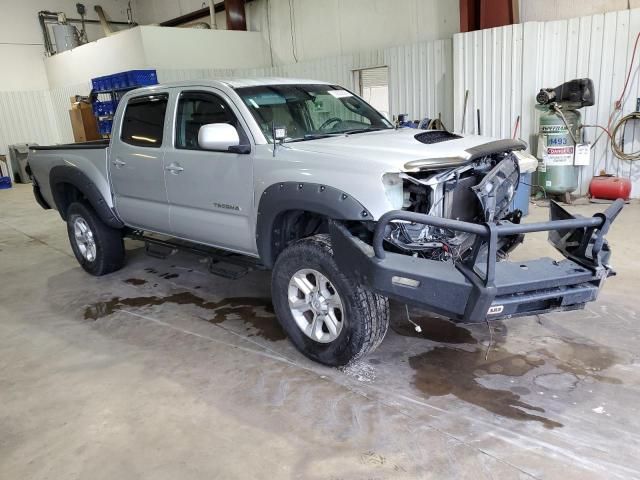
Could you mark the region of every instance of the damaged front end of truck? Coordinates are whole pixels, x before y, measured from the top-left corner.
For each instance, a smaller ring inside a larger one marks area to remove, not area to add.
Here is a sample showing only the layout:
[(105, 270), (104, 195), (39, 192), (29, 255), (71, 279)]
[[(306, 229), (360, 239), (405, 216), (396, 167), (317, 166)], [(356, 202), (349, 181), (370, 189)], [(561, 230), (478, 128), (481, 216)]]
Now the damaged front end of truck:
[[(468, 149), (464, 158), (417, 161), (406, 163), (404, 172), (391, 175), (385, 182), (397, 188), (396, 195), (402, 195), (402, 209), (386, 212), (366, 233), (347, 222), (332, 221), (329, 226), (337, 265), (357, 281), (382, 295), (464, 322), (473, 322), (583, 308), (585, 304), (596, 299), (605, 279), (615, 273), (609, 265), (610, 249), (605, 237), (611, 224), (622, 209), (623, 200), (616, 201), (605, 211), (590, 218), (572, 215), (555, 202), (551, 202), (549, 221), (521, 224), (522, 212), (513, 208), (513, 199), (520, 180), (520, 170), (516, 152), (526, 148), (523, 142), (503, 140)], [(549, 242), (566, 258), (559, 261), (547, 257), (521, 262), (509, 261), (509, 253), (523, 242), (527, 233), (548, 231)]]

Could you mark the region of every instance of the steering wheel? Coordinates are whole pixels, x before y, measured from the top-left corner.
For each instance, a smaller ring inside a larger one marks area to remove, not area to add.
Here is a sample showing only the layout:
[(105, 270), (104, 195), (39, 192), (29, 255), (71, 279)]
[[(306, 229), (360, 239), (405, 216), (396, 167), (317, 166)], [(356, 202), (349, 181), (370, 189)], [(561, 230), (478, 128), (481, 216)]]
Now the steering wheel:
[(319, 130), (323, 130), (327, 127), (333, 123), (337, 124), (338, 123), (342, 122), (342, 119), (338, 117), (332, 117), (328, 119), (320, 125)]

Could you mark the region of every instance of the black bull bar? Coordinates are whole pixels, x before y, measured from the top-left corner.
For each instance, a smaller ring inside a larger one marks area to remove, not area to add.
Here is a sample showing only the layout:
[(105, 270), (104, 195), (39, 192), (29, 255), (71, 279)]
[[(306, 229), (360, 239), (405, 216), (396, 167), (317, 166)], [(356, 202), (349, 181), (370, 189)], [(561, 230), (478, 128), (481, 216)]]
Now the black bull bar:
[[(605, 238), (611, 224), (624, 206), (623, 200), (617, 200), (607, 210), (590, 217), (574, 216), (554, 202), (550, 204), (550, 221), (525, 224), (506, 222), (478, 224), (398, 210), (385, 213), (377, 222), (371, 246), (350, 233), (344, 224), (334, 221), (329, 223), (334, 249), (334, 256), (339, 267), (358, 282), (381, 294), (463, 322), (477, 322), (485, 320), (583, 308), (586, 303), (595, 300), (606, 278), (614, 274), (609, 265), (610, 250)], [(394, 221), (404, 221), (476, 235), (471, 252), (464, 261), (444, 262), (384, 251), (384, 239), (387, 226)], [(546, 257), (522, 262), (498, 261), (499, 239), (548, 230), (550, 243), (566, 257), (559, 261)]]

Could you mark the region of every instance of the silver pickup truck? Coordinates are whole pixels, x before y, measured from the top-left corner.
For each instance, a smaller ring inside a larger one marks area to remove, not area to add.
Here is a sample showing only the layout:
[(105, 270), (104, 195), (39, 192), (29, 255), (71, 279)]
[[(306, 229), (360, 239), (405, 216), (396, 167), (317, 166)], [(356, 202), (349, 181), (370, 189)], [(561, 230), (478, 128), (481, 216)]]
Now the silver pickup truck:
[[(382, 341), (389, 323), (389, 298), (416, 305), (464, 323), (580, 308), (595, 299), (605, 279), (613, 273), (608, 263), (610, 251), (604, 236), (622, 206), (621, 200), (593, 218), (576, 218), (552, 202), (549, 222), (520, 224), (521, 212), (512, 208), (525, 146), (522, 142), (460, 135), (442, 130), (398, 129), (362, 99), (340, 86), (316, 81), (267, 79), (257, 80), (199, 81), (152, 86), (125, 93), (116, 111), (111, 141), (32, 148), (29, 157), (36, 201), (44, 208), (55, 208), (66, 222), (71, 246), (82, 268), (95, 276), (121, 269), (125, 260), (124, 237), (140, 238), (159, 248), (181, 246), (210, 256), (212, 268), (221, 263), (272, 269), (272, 299), (278, 319), (296, 347), (308, 357), (328, 365), (343, 365), (373, 350)], [(508, 253), (522, 242), (525, 233), (548, 230), (551, 243), (567, 258), (561, 261), (544, 258), (524, 262), (508, 262)]]

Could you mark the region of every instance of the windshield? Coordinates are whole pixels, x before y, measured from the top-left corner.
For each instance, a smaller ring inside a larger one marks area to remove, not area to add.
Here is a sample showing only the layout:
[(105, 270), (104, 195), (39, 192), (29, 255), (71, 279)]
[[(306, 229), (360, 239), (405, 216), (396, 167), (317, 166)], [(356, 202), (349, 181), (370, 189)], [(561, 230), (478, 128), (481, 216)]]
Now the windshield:
[(361, 99), (339, 86), (329, 85), (299, 84), (301, 85), (275, 85), (238, 88), (237, 92), (249, 109), (269, 142), (273, 143), (273, 127), (286, 127), (286, 142), (308, 140), (343, 134), (365, 132), (393, 128), (392, 124), (377, 111)]

